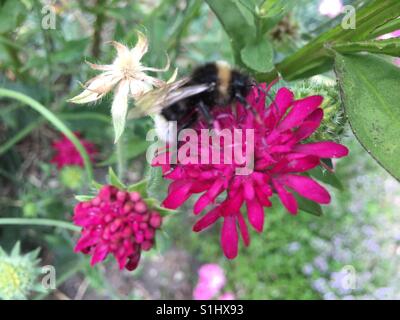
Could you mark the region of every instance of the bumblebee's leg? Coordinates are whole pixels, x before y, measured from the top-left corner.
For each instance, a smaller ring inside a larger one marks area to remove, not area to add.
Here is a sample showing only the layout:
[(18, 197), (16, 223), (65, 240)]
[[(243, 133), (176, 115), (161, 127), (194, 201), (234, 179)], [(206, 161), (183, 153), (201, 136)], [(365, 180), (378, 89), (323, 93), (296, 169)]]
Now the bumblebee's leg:
[[(256, 84), (258, 85), (255, 85), (258, 91), (260, 92), (260, 91), (266, 95), (269, 99), (273, 105), (275, 109), (277, 115), (281, 114), (280, 113), (279, 108), (276, 103), (274, 99), (270, 96), (268, 92), (262, 89), (260, 85)], [(258, 97), (257, 103), (259, 102), (259, 98), (260, 94)]]
[(213, 120), (214, 120), (210, 112), (209, 108), (205, 105), (203, 101), (200, 101), (197, 106), (198, 106), (198, 109), (201, 113), (205, 119), (207, 123), (209, 128), (212, 128), (213, 126)]
[(180, 123), (178, 128), (178, 132), (184, 129), (186, 129), (192, 126), (197, 120), (197, 115), (195, 114), (193, 114), (192, 117), (184, 122), (182, 122)]
[(238, 94), (235, 95), (235, 96), (238, 102), (240, 102), (246, 109), (251, 111), (255, 117), (257, 121), (257, 122), (261, 123), (262, 122), (259, 115), (253, 108), (246, 100), (242, 95)]

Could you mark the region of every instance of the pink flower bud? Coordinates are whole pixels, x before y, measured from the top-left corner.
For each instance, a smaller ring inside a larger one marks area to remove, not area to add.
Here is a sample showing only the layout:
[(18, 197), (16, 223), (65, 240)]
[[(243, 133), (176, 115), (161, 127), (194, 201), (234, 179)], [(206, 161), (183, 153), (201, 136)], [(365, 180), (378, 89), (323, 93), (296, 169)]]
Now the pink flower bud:
[(155, 234), (155, 230), (150, 228), (148, 230), (147, 228), (144, 232), (144, 235), (145, 239), (150, 240), (154, 238)]
[(129, 197), (132, 202), (136, 202), (140, 200), (141, 198), (141, 196), (139, 192), (130, 192), (129, 195)]
[(142, 201), (135, 203), (134, 207), (135, 211), (139, 213), (143, 213), (147, 211), (147, 205)]
[(120, 202), (124, 202), (126, 199), (128, 194), (126, 192), (122, 191), (118, 191), (116, 195), (116, 199)]
[(150, 250), (153, 246), (153, 242), (148, 240), (145, 240), (141, 245), (142, 250), (146, 251)]
[(143, 232), (139, 231), (137, 233), (136, 231), (135, 237), (135, 241), (140, 244), (141, 243), (144, 241), (144, 236)]
[(153, 228), (157, 229), (161, 226), (162, 222), (162, 219), (159, 213), (153, 212), (151, 215), (149, 223)]

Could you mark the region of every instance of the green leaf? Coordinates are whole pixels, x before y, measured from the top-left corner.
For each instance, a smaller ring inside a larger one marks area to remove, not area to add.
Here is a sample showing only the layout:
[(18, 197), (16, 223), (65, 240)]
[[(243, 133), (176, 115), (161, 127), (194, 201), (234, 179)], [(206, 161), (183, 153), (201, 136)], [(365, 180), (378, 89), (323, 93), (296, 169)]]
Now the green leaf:
[(317, 167), (307, 172), (311, 175), (311, 176), (320, 181), (327, 184), (332, 186), (340, 190), (343, 190), (343, 185), (334, 173), (327, 171), (329, 170), (324, 169), (320, 166)]
[(84, 202), (89, 201), (95, 198), (95, 196), (85, 195), (75, 195), (75, 199), (80, 202)]
[(342, 101), (353, 132), (359, 141), (371, 156), (383, 167), (398, 180), (400, 180), (400, 110), (399, 106), (400, 96), (400, 69), (382, 58), (371, 54), (360, 55), (362, 54), (344, 56), (340, 54), (335, 54), (335, 69), (339, 82)]
[(228, 35), (231, 41), (236, 63), (241, 63), (240, 54), (240, 50), (245, 47), (246, 43), (251, 42), (256, 38), (257, 30), (255, 23), (254, 18), (243, 4), (236, 0), (206, 0), (206, 1), (221, 23), (225, 31)]
[(103, 185), (94, 180), (92, 180), (91, 185), (92, 188), (98, 191), (99, 190), (103, 187)]
[(300, 210), (305, 211), (303, 212), (309, 213), (316, 216), (322, 216), (323, 212), (321, 207), (319, 204), (307, 199), (300, 196), (296, 194), (294, 194), (294, 195), (296, 199)]
[(143, 180), (129, 186), (128, 186), (127, 190), (128, 192), (132, 192), (135, 191), (140, 193), (142, 197), (147, 197), (147, 193), (148, 181), (147, 179), (143, 179)]
[(366, 41), (354, 42), (350, 42), (334, 44), (332, 48), (336, 51), (343, 54), (347, 53), (364, 52), (362, 51), (373, 53), (383, 54), (390, 55), (396, 57), (400, 57), (400, 38), (393, 39), (379, 40)]
[(162, 215), (160, 216), (166, 216), (177, 213), (179, 211), (170, 209), (163, 207), (161, 207), (159, 202), (157, 199), (153, 198), (145, 198), (144, 200), (148, 206), (157, 211)]
[(223, 26), (226, 32), (231, 39), (235, 42), (242, 44), (244, 44), (246, 39), (250, 37), (255, 34), (256, 26), (255, 28), (254, 18), (245, 13), (246, 10), (241, 3), (239, 8), (237, 0), (206, 0), (206, 1), (215, 14)]
[(246, 64), (246, 66), (253, 70), (261, 73), (270, 71), (274, 68), (273, 59), (273, 49), (271, 45), (268, 41), (264, 39), (257, 42), (247, 44), (241, 51), (241, 57), (242, 61)]
[[(142, 139), (134, 138), (129, 141), (125, 146), (124, 144), (124, 155), (127, 161), (128, 160), (133, 159), (139, 156), (145, 152), (151, 143)], [(113, 153), (109, 158), (98, 164), (100, 166), (108, 166), (113, 164), (117, 162), (117, 157), (115, 153)]]
[(14, 31), (22, 21), (25, 15), (25, 9), (23, 5), (20, 1), (11, 0), (7, 0), (1, 5), (0, 12), (0, 33), (6, 33), (4, 32)]
[(292, 0), (266, 0), (262, 5), (260, 8), (260, 14), (264, 17), (271, 17), (279, 15), (283, 15), (289, 8), (291, 8), (294, 1)]
[(289, 10), (293, 9), (294, 4), (294, 0), (266, 0), (261, 6), (259, 10), (259, 14), (261, 19), (261, 28), (262, 34), (272, 29), (276, 24), (280, 22), (283, 17), (289, 12)]
[(111, 166), (110, 168), (109, 166), (109, 173), (108, 180), (109, 178), (109, 183), (119, 189), (126, 189), (126, 187), (123, 183), (118, 177), (115, 173)]

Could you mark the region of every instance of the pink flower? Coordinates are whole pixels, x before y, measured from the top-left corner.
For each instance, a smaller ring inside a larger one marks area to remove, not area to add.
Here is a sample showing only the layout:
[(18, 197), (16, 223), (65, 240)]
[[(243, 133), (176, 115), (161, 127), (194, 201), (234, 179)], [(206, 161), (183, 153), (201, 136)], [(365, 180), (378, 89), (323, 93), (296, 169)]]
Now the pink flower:
[(154, 244), (156, 231), (159, 229), (162, 223), (162, 218), (158, 212), (149, 209), (138, 192), (126, 192), (109, 185), (102, 187), (97, 196), (90, 201), (79, 203), (75, 206), (73, 220), (75, 224), (82, 227), (82, 234), (75, 247), (75, 252), (81, 252), (92, 256), (91, 263), (92, 266), (102, 261), (107, 257), (109, 253), (113, 254), (119, 265), (120, 269), (134, 270), (138, 265), (142, 250), (150, 250)]
[(394, 32), (383, 35), (378, 37), (378, 39), (383, 39), (381, 40), (396, 38), (400, 37), (400, 29), (395, 31)]
[[(52, 158), (51, 163), (56, 163), (58, 170), (66, 166), (75, 165), (83, 167), (83, 160), (78, 151), (69, 139), (63, 134), (62, 138), (53, 142), (53, 147), (56, 152), (55, 156)], [(76, 132), (74, 134), (77, 136), (87, 152), (89, 156), (92, 161), (94, 156), (97, 152), (94, 144), (84, 139), (80, 138), (80, 133)]]
[(230, 292), (227, 292), (223, 294), (217, 299), (220, 300), (235, 300), (235, 298), (236, 298), (234, 294)]
[(395, 58), (394, 61), (395, 65), (399, 66), (400, 68), (400, 58)]
[[(250, 239), (246, 221), (241, 212), (242, 205), (246, 205), (248, 222), (258, 232), (262, 232), (264, 224), (264, 208), (271, 206), (270, 198), (274, 193), (278, 195), (282, 203), (291, 214), (298, 213), (298, 203), (293, 193), (320, 204), (329, 204), (330, 196), (325, 188), (304, 173), (320, 165), (321, 159), (345, 157), (348, 153), (348, 149), (342, 145), (334, 142), (305, 142), (319, 126), (323, 117), (323, 111), (320, 107), (323, 99), (321, 96), (312, 96), (299, 100), (294, 100), (294, 95), (288, 88), (282, 88), (278, 91), (274, 102), (266, 108), (266, 93), (270, 88), (263, 84), (259, 88), (253, 88), (246, 101), (252, 108), (246, 108), (238, 103), (235, 108), (214, 108), (213, 115), (216, 122), (215, 126), (232, 132), (235, 129), (254, 129), (254, 149), (247, 148), (247, 144), (243, 142), (240, 146), (244, 153), (250, 152), (254, 161), (254, 171), (247, 175), (236, 174), (236, 169), (243, 168), (243, 164), (237, 162), (218, 164), (198, 164), (191, 162), (187, 164), (179, 163), (173, 166), (166, 164), (160, 164), (160, 156), (155, 158), (153, 165), (162, 166), (165, 178), (173, 180), (169, 187), (168, 194), (162, 205), (168, 208), (175, 209), (182, 205), (193, 194), (201, 193), (194, 206), (194, 214), (199, 214), (211, 206), (213, 207), (194, 225), (193, 230), (199, 232), (214, 224), (217, 220), (222, 219), (221, 244), (225, 256), (230, 259), (235, 258), (238, 252), (239, 232), (245, 245), (249, 245)], [(203, 140), (198, 139), (199, 154), (206, 151)], [(225, 200), (216, 200), (226, 190)], [(210, 155), (215, 146), (211, 144), (207, 147)], [(201, 122), (198, 128), (208, 128), (205, 123)], [(226, 148), (225, 139), (220, 149)]]
[(324, 15), (333, 18), (340, 14), (342, 12), (343, 8), (343, 4), (341, 0), (322, 0), (320, 3), (319, 7), (319, 11), (321, 15)]
[(200, 267), (198, 272), (199, 278), (198, 284), (196, 286), (193, 293), (194, 300), (207, 300), (211, 299), (224, 287), (226, 280), (225, 276), (224, 271), (219, 265), (215, 264), (205, 264)]

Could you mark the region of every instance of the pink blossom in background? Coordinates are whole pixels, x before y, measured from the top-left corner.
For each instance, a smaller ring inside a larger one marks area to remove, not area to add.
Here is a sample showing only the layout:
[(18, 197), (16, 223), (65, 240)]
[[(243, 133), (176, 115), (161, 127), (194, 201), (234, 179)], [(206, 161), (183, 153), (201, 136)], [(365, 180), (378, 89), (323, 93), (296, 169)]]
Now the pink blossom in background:
[(194, 300), (207, 300), (211, 299), (216, 296), (219, 291), (223, 288), (226, 282), (225, 274), (223, 269), (217, 264), (205, 264), (200, 267), (198, 271), (199, 279), (193, 293)]
[(322, 15), (329, 16), (327, 17), (333, 18), (342, 13), (343, 8), (343, 4), (341, 0), (323, 0), (320, 2), (319, 9), (319, 13)]
[[(56, 153), (50, 162), (56, 164), (58, 169), (61, 169), (65, 166), (70, 166), (74, 165), (83, 167), (84, 163), (83, 160), (78, 151), (70, 140), (64, 135), (58, 140), (55, 140), (52, 145)], [(92, 163), (94, 156), (97, 152), (95, 145), (89, 141), (82, 138), (80, 133), (74, 131), (74, 133), (79, 139), (81, 143), (87, 152)]]
[(378, 39), (384, 40), (389, 39), (396, 38), (400, 37), (400, 29), (395, 31), (394, 32), (383, 35), (378, 37)]
[(394, 62), (396, 65), (400, 67), (400, 58), (395, 58)]
[(202, 266), (201, 266), (198, 272), (200, 281), (206, 282), (211, 287), (215, 288), (217, 291), (221, 289), (225, 284), (226, 280), (224, 270), (217, 264), (206, 264)]
[(199, 282), (196, 286), (193, 292), (193, 298), (196, 300), (209, 300), (213, 298), (217, 293), (214, 289), (210, 288), (205, 282)]
[(217, 299), (220, 300), (235, 300), (235, 298), (236, 298), (234, 294), (230, 292), (227, 292), (223, 294)]

